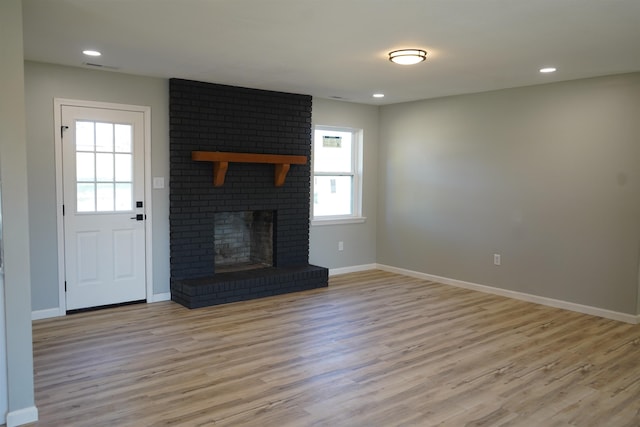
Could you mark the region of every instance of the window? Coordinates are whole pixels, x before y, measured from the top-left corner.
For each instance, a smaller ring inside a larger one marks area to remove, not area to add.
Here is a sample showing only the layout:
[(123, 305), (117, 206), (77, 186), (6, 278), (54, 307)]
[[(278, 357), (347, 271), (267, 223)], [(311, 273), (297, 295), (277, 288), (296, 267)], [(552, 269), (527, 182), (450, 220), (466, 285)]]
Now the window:
[(314, 131), (313, 148), (313, 204), (312, 208), (314, 225), (325, 223), (348, 222), (361, 222), (365, 220), (361, 215), (361, 164), (362, 130), (321, 126), (316, 126)]

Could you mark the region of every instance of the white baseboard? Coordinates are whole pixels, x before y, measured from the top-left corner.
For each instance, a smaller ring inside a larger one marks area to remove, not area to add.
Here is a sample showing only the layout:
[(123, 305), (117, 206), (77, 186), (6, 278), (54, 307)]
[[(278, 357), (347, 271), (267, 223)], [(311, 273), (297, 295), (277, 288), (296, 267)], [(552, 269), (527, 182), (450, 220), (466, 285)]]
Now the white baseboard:
[[(515, 299), (568, 310), (601, 317), (633, 324), (640, 324), (640, 315), (627, 314), (596, 307), (583, 305), (550, 298), (473, 283), (429, 274), (381, 264), (374, 263), (354, 266), (330, 269), (329, 276), (379, 269), (381, 270), (458, 287), (502, 296)], [(58, 308), (32, 311), (32, 321), (66, 315)], [(167, 292), (153, 295), (147, 302), (151, 303), (171, 300), (171, 293)]]
[(572, 311), (624, 322), (632, 324), (636, 324), (640, 323), (640, 315), (635, 315), (613, 311), (601, 308), (590, 306), (519, 292), (443, 277), (390, 266), (381, 264), (377, 264), (377, 269), (417, 278), (476, 291), (498, 295), (519, 300)]
[(148, 299), (148, 303), (152, 303), (171, 300), (171, 294), (172, 293), (168, 292), (166, 293), (154, 294)]
[(369, 264), (354, 266), (339, 268), (329, 269), (329, 276), (358, 272), (370, 270), (373, 270), (377, 268), (377, 264)]
[(34, 406), (25, 408), (14, 411), (7, 412), (6, 427), (15, 427), (30, 423), (36, 422), (38, 419), (38, 409)]
[[(59, 308), (52, 308), (48, 309), (32, 311), (31, 317), (32, 321), (56, 317), (65, 316), (67, 313)], [(167, 301), (171, 299), (171, 295), (168, 291), (167, 293), (154, 294), (148, 300), (149, 303), (151, 303), (163, 301)]]
[(65, 316), (65, 312), (56, 307), (56, 308), (32, 311), (31, 318), (33, 320), (38, 320), (56, 317)]

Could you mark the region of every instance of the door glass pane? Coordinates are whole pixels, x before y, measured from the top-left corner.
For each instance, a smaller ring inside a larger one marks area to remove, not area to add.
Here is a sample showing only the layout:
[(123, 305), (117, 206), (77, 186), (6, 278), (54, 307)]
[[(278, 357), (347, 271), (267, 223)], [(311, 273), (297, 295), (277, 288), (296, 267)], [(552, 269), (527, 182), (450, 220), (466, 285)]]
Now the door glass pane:
[(350, 215), (353, 213), (352, 209), (353, 205), (352, 200), (352, 188), (353, 176), (314, 176), (314, 216)]
[(132, 136), (133, 126), (129, 124), (117, 124), (104, 122), (76, 121), (76, 168), (77, 212), (92, 212), (133, 211), (133, 153)]
[(76, 151), (94, 151), (94, 123), (85, 121), (77, 121), (76, 124)]
[(77, 212), (95, 212), (95, 189), (93, 183), (77, 183)]
[(114, 211), (114, 185), (111, 183), (99, 183), (96, 185), (97, 189), (97, 198), (96, 202), (97, 208), (96, 210), (100, 212), (110, 211)]
[(132, 125), (116, 124), (115, 127), (115, 151), (122, 153), (131, 153), (132, 151), (131, 147), (132, 147), (131, 141), (132, 141)]
[(96, 123), (96, 151), (107, 152), (113, 152), (113, 125), (110, 123)]
[(96, 181), (114, 181), (114, 155), (106, 153), (96, 153)]
[(93, 182), (95, 180), (94, 159), (94, 153), (85, 153), (81, 152), (77, 153), (76, 160), (76, 175), (77, 181), (89, 181)]
[(133, 205), (132, 200), (132, 184), (128, 183), (119, 183), (115, 185), (115, 211), (128, 211), (132, 210)]
[(132, 182), (132, 154), (115, 154), (115, 181), (122, 182)]

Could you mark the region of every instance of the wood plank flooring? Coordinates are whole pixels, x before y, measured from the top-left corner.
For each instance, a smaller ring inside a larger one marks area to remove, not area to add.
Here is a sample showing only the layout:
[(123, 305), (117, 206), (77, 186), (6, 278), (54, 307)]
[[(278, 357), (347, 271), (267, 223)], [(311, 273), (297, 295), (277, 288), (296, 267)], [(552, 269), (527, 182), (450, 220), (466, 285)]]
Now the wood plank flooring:
[(169, 302), (123, 307), (33, 322), (36, 403), (41, 417), (36, 426), (480, 426), (640, 426), (640, 326), (522, 302), (379, 271), (372, 271), (331, 277), (329, 288), (194, 310)]

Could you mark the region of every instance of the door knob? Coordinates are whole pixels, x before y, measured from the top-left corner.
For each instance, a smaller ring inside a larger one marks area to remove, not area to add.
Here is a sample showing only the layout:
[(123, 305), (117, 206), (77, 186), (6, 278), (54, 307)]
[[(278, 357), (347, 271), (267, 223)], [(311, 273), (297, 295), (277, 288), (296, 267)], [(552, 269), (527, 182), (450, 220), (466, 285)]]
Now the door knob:
[(134, 219), (138, 221), (143, 221), (144, 219), (144, 215), (142, 214), (138, 214), (135, 216), (130, 218), (130, 219)]

